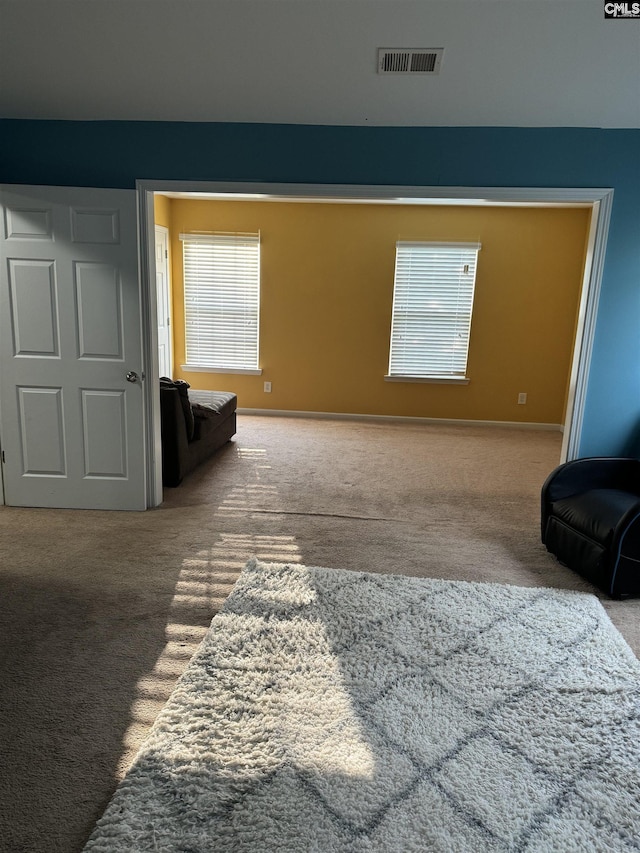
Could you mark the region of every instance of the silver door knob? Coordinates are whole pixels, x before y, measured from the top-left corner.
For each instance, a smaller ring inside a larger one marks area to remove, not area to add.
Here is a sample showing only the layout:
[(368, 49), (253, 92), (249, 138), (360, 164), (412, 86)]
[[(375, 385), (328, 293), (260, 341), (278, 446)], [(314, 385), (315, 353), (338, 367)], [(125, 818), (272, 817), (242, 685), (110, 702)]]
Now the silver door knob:
[(126, 380), (129, 382), (135, 383), (138, 379), (138, 374), (134, 371), (129, 371), (126, 375)]

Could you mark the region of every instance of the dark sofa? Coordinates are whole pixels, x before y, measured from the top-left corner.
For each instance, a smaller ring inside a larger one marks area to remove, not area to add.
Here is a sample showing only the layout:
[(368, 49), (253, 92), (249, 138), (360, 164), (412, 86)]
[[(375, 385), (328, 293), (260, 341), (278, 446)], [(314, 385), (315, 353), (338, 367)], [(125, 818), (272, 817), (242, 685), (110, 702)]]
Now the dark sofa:
[(162, 377), (160, 383), (163, 486), (177, 487), (186, 475), (192, 471), (229, 440), (236, 433), (236, 416), (237, 396), (229, 392), (191, 392), (187, 382)]

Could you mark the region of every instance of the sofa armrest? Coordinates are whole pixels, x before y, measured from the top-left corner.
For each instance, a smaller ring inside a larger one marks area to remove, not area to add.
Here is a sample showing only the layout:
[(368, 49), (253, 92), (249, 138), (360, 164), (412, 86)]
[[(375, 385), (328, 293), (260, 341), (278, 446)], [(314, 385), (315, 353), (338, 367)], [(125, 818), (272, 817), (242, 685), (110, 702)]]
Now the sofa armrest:
[(640, 495), (640, 460), (626, 457), (590, 457), (567, 462), (557, 467), (547, 478), (542, 487), (541, 496), (541, 521), (543, 541), (550, 507), (554, 501), (594, 489), (619, 489)]
[(163, 484), (169, 486), (178, 486), (184, 477), (187, 464), (188, 452), (188, 440), (185, 419), (181, 401), (177, 388), (162, 387), (160, 394)]

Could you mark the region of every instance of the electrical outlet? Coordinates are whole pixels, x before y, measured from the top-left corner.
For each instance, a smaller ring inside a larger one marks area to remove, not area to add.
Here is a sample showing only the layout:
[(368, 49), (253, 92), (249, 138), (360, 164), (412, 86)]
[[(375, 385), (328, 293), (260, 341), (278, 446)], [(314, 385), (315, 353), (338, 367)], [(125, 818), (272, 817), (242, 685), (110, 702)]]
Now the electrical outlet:
[(518, 395), (518, 404), (526, 404), (527, 400), (527, 393), (521, 391)]
[(272, 383), (269, 381), (265, 381), (264, 384), (264, 392), (267, 393), (271, 393), (272, 389)]

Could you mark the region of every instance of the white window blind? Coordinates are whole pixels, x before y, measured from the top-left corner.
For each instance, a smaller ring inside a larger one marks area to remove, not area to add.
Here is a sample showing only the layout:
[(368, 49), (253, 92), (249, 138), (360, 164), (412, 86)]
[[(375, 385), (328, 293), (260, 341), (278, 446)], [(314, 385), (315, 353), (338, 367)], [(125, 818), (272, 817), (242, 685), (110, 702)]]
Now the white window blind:
[(260, 234), (180, 234), (183, 244), (186, 356), (187, 367), (237, 372), (258, 370), (260, 265)]
[(397, 242), (389, 369), (389, 377), (399, 377), (433, 379), (464, 379), (466, 373), (471, 321), (479, 244), (455, 243)]

